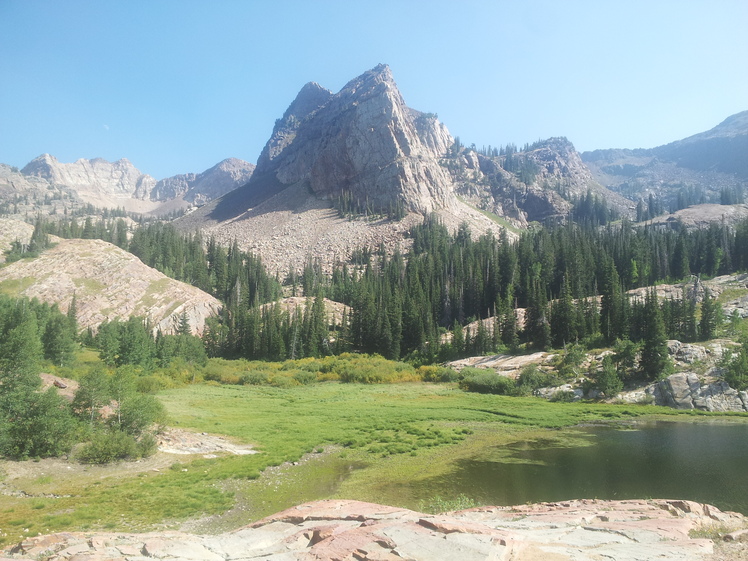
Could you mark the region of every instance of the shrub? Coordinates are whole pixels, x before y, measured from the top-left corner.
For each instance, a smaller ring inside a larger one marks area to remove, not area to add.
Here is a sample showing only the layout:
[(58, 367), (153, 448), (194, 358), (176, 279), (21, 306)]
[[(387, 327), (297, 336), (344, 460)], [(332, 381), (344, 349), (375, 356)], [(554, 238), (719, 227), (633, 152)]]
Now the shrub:
[(155, 440), (151, 437), (143, 440), (142, 446), (133, 436), (121, 431), (113, 430), (94, 433), (90, 442), (83, 446), (77, 453), (77, 458), (81, 463), (98, 464), (104, 464), (127, 459), (137, 459), (155, 452)]
[(459, 382), (459, 386), (462, 390), (480, 393), (486, 393), (502, 395), (508, 395), (513, 393), (516, 389), (516, 385), (514, 380), (490, 371), (482, 371), (481, 373), (475, 374), (471, 373)]
[(451, 368), (431, 365), (426, 365), (424, 366), (420, 366), (416, 371), (423, 381), (430, 382), (454, 382), (459, 381), (463, 377), (461, 373)]
[(289, 388), (298, 385), (298, 383), (293, 377), (281, 375), (275, 375), (270, 379), (270, 383), (273, 387), (282, 388)]
[(149, 375), (137, 379), (136, 384), (136, 390), (141, 393), (150, 394), (154, 394), (161, 390), (173, 386), (167, 380), (159, 376)]
[(300, 384), (305, 385), (313, 383), (317, 381), (316, 373), (312, 371), (300, 370), (293, 374), (293, 378)]
[(549, 401), (554, 402), (571, 402), (575, 401), (576, 397), (575, 392), (568, 390), (559, 390), (552, 395)]
[(269, 380), (268, 375), (264, 372), (256, 370), (252, 370), (244, 373), (240, 377), (240, 383), (243, 385), (263, 385), (268, 384)]
[(537, 388), (559, 385), (560, 381), (559, 377), (551, 373), (542, 371), (535, 364), (524, 366), (517, 380), (517, 395), (531, 395)]

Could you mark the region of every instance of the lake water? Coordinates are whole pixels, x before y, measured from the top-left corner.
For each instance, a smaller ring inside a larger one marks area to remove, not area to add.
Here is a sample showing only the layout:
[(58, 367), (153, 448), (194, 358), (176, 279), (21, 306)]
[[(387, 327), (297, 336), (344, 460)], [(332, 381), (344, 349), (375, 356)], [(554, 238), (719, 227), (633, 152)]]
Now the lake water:
[(578, 498), (619, 499), (636, 498), (661, 498), (684, 499), (712, 504), (723, 510), (732, 510), (748, 515), (748, 424), (657, 422), (638, 425), (624, 429), (609, 427), (592, 427), (575, 429), (572, 434), (578, 445), (560, 446), (552, 441), (521, 443), (511, 447), (487, 451), (484, 457), (459, 461), (455, 470), (447, 475), (416, 483), (415, 494), (425, 497), (434, 496), (438, 488), (444, 498), (464, 494), (481, 504), (507, 505)]

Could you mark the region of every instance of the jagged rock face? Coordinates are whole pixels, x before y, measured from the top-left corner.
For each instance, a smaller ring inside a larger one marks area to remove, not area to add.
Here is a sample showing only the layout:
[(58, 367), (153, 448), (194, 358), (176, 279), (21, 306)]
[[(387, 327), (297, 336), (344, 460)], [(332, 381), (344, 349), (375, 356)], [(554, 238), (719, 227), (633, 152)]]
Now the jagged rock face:
[(80, 159), (73, 163), (62, 163), (47, 153), (33, 160), (22, 169), (20, 173), (43, 178), (53, 184), (74, 186), (81, 196), (91, 195), (99, 197), (104, 196), (119, 198), (128, 198), (145, 199), (156, 184), (156, 180), (147, 174), (143, 174), (126, 159), (121, 159), (114, 163), (98, 158), (92, 160)]
[(709, 383), (702, 383), (696, 374), (684, 372), (672, 375), (645, 390), (654, 397), (655, 404), (667, 406), (679, 409), (694, 409), (723, 412), (743, 412), (748, 411), (748, 392), (734, 390), (725, 381), (720, 380)]
[(564, 138), (553, 138), (536, 143), (527, 149), (508, 156), (489, 156), (466, 149), (447, 158), (447, 164), (457, 185), (457, 193), (479, 207), (512, 220), (519, 226), (526, 226), (528, 221), (548, 222), (565, 220), (573, 206), (569, 201), (584, 195), (589, 191), (605, 199), (606, 203), (622, 214), (629, 215), (633, 212), (633, 203), (601, 186), (594, 178), (571, 142)]
[(453, 143), (452, 137), (435, 116), (414, 111), (406, 106), (387, 66), (381, 65), (349, 82), (339, 93), (333, 94), (314, 83), (306, 84), (277, 125), (258, 162), (257, 169), (246, 189), (251, 189), (264, 178), (271, 176), (285, 186), (305, 181), (318, 197), (331, 199), (348, 193), (353, 200), (368, 201), (375, 209), (386, 209), (399, 200), (410, 210), (424, 213), (454, 205), (451, 180), (437, 161)]
[(135, 256), (109, 243), (99, 240), (70, 239), (61, 241), (54, 247), (45, 251), (36, 259), (17, 261), (0, 269), (0, 289), (7, 293), (57, 304), (62, 311), (66, 312), (75, 294), (78, 324), (81, 329), (95, 328), (104, 321), (116, 319), (125, 320), (132, 316), (147, 316), (153, 326), (165, 333), (174, 333), (184, 312), (194, 334), (202, 334), (207, 318), (218, 314), (221, 304), (217, 299), (194, 287), (169, 278), (144, 264)]
[(202, 205), (231, 191), (246, 184), (249, 180), (255, 168), (253, 164), (234, 158), (230, 158), (199, 174), (190, 173), (182, 174), (161, 180), (157, 182), (150, 194), (150, 199), (156, 201), (165, 201), (179, 197), (188, 202), (198, 205)]

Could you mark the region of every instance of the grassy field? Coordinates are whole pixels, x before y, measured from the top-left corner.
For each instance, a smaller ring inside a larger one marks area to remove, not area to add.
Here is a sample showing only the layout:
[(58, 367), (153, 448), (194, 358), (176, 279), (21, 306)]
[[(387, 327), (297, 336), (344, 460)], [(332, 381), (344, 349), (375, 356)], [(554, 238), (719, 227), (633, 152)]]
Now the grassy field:
[[(161, 454), (144, 462), (106, 467), (87, 467), (58, 460), (26, 462), (27, 474), (4, 480), (0, 470), (0, 489), (15, 490), (16, 495), (3, 494), (0, 509), (0, 540), (12, 541), (23, 535), (64, 530), (97, 529), (138, 530), (179, 527), (185, 519), (204, 519), (206, 523), (190, 526), (201, 531), (217, 531), (234, 527), (303, 501), (335, 496), (415, 507), (426, 498), (403, 493), (383, 495), (381, 482), (399, 482), (405, 490), (409, 481), (439, 474), (458, 458), (472, 456), (483, 448), (519, 440), (559, 437), (558, 428), (600, 420), (622, 420), (644, 416), (681, 413), (659, 407), (572, 403), (551, 403), (534, 398), (516, 398), (460, 392), (453, 384), (408, 383), (368, 385), (331, 382), (286, 388), (202, 384), (164, 391), (159, 396), (169, 412), (171, 426), (227, 436), (256, 447), (258, 454), (207, 459), (188, 459)], [(9, 463), (0, 463), (0, 469), (10, 471)], [(303, 458), (300, 466), (287, 465)]]

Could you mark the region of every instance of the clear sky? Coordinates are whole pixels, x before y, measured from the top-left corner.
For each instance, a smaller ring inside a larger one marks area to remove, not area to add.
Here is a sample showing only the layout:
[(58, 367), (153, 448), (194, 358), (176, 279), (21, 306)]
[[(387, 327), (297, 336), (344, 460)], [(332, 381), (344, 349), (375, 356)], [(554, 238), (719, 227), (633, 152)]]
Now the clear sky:
[(179, 173), (203, 171), (228, 156), (255, 162), (275, 123), (305, 83), (312, 80), (336, 92), (349, 80), (380, 63), (388, 63), (408, 106), (435, 114), (466, 145), (522, 144), (551, 136), (566, 136), (579, 149), (652, 147), (710, 129), (730, 115), (748, 109), (748, 0), (511, 0), (271, 0), (118, 0), (0, 0), (0, 162), (20, 167), (46, 151), (65, 163), (81, 158), (129, 159), (135, 166), (159, 179)]

